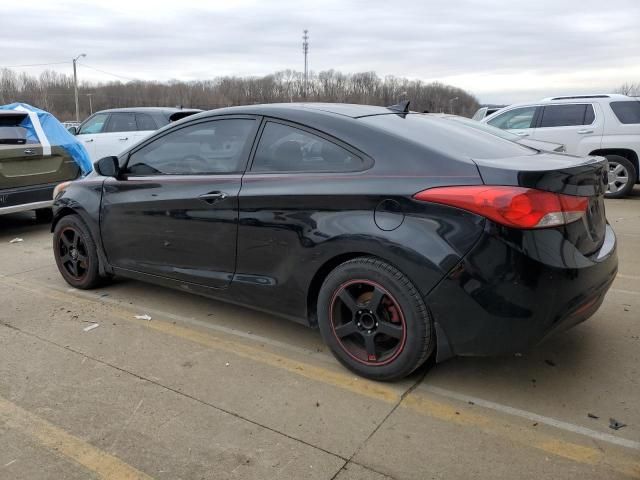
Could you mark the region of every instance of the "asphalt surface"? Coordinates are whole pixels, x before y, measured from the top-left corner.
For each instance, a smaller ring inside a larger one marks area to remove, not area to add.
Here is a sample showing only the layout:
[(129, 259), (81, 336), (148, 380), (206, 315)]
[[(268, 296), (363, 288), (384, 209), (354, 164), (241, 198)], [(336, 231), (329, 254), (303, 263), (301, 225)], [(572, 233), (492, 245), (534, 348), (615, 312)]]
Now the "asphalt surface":
[[(402, 382), (382, 384), (360, 379), (338, 365), (324, 347), (317, 332), (278, 318), (164, 288), (126, 280), (92, 292), (72, 291), (59, 275), (52, 256), (49, 226), (36, 224), (30, 213), (0, 217), (0, 479), (156, 478), (161, 479), (540, 479), (601, 479), (640, 478), (640, 187), (632, 198), (607, 202), (607, 214), (619, 237), (620, 272), (600, 311), (586, 322), (521, 355), (504, 358), (461, 358), (423, 369)], [(610, 418), (627, 425), (617, 430), (609, 428)], [(146, 314), (151, 320), (134, 318)]]

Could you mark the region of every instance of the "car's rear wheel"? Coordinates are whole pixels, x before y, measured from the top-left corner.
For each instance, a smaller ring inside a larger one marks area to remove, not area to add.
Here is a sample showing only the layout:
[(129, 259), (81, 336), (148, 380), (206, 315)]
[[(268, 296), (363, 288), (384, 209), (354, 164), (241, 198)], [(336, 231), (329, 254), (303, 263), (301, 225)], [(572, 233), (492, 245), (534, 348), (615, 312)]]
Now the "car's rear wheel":
[(433, 326), (428, 310), (419, 293), (407, 277), (394, 267), (381, 260), (371, 257), (360, 257), (341, 264), (328, 275), (321, 288), (318, 299), (318, 321), (322, 337), (338, 360), (348, 368), (361, 375), (376, 380), (392, 380), (404, 377), (423, 364), (433, 350), (434, 344)]
[(53, 216), (52, 209), (50, 208), (42, 208), (44, 209), (39, 209), (35, 210), (36, 221), (39, 223), (50, 223), (52, 220)]
[(605, 194), (606, 198), (622, 198), (628, 195), (631, 191), (637, 179), (637, 172), (632, 162), (625, 158), (617, 155), (606, 155), (609, 165), (607, 190)]
[(57, 224), (54, 230), (53, 241), (54, 256), (59, 270), (64, 279), (73, 287), (81, 289), (89, 289), (97, 287), (103, 279), (99, 276), (98, 259), (96, 246), (87, 226), (78, 215), (69, 215), (62, 218)]

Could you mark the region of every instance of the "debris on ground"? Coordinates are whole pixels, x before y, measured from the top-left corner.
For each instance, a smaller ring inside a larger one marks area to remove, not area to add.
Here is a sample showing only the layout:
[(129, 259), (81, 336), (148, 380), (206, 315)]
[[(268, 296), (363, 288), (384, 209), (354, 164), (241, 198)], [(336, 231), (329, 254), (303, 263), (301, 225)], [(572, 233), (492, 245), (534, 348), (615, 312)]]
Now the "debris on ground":
[(149, 321), (153, 318), (147, 314), (142, 314), (144, 315), (135, 315), (136, 320), (137, 319)]
[(230, 364), (231, 363), (227, 362), (225, 364), (226, 367), (230, 366)]
[(548, 359), (546, 359), (544, 360), (546, 364), (552, 367), (555, 367), (556, 365), (557, 364), (553, 361)]
[(589, 413), (587, 414), (589, 418), (595, 419), (599, 419), (599, 416), (596, 415), (591, 413)]
[(320, 404), (317, 400), (316, 403), (316, 407), (320, 407)]
[(21, 238), (17, 237), (9, 241), (10, 245), (11, 244), (22, 242), (25, 241)]
[(99, 325), (99, 323), (94, 323), (88, 326), (83, 329), (84, 332), (88, 332), (98, 327)]
[(618, 430), (626, 426), (626, 424), (620, 422), (613, 418), (610, 418), (609, 421), (609, 428), (616, 430)]

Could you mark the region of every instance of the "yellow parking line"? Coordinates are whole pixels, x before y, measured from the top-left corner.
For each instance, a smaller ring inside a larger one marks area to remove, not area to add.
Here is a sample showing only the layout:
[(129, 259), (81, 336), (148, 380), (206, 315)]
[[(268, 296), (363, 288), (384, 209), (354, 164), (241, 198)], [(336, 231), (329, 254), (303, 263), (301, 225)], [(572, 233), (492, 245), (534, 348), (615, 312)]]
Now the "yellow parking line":
[(571, 460), (577, 463), (592, 465), (600, 465), (632, 478), (640, 479), (640, 463), (636, 456), (631, 456), (610, 449), (605, 451), (563, 440), (542, 431), (538, 428), (525, 426), (517, 427), (513, 423), (501, 422), (499, 418), (477, 413), (477, 409), (461, 405), (456, 406), (440, 402), (428, 395), (414, 391), (405, 397), (400, 404), (401, 408), (405, 408), (436, 419), (464, 426), (472, 426), (487, 434), (509, 440), (515, 444), (521, 445), (543, 451), (549, 454)]
[(151, 477), (107, 453), (70, 434), (32, 413), (27, 411), (5, 399), (0, 396), (0, 424), (25, 434), (37, 440), (41, 445), (50, 450), (71, 459), (85, 468), (97, 474), (99, 478), (107, 480), (136, 480), (151, 479)]
[[(400, 407), (440, 420), (465, 426), (475, 427), (488, 434), (510, 439), (515, 443), (540, 450), (579, 463), (591, 465), (602, 464), (627, 476), (640, 479), (640, 464), (635, 457), (613, 451), (604, 452), (597, 449), (562, 440), (537, 430), (531, 430), (524, 427), (514, 429), (514, 424), (477, 412), (478, 408), (473, 409), (460, 407), (438, 401), (430, 395), (414, 392), (403, 398), (400, 391), (389, 386), (302, 362), (242, 343), (161, 320), (146, 321), (133, 318), (135, 312), (122, 307), (109, 305), (110, 309), (120, 318), (134, 324), (202, 345), (213, 349), (225, 351), (247, 359), (279, 368), (315, 381), (335, 386), (342, 389), (387, 403), (394, 404), (401, 400)], [(41, 288), (37, 290), (12, 280), (11, 285), (30, 292), (35, 292), (53, 299), (66, 302), (72, 301), (104, 305), (99, 299), (93, 299), (64, 292), (38, 283)], [(4, 279), (0, 278), (0, 283), (7, 283)]]

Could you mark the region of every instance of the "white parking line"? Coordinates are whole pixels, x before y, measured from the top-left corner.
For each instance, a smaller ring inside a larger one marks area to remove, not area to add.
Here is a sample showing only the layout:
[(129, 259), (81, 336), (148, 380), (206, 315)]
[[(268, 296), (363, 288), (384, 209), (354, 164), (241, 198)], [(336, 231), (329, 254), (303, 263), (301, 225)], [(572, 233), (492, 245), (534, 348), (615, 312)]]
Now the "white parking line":
[(600, 432), (584, 427), (553, 418), (490, 401), (441, 388), (424, 384), (424, 389), (430, 392), (444, 397), (470, 403), (499, 412), (519, 417), (567, 431), (585, 436), (612, 444), (636, 450), (640, 450), (640, 442), (615, 436), (610, 434)]

